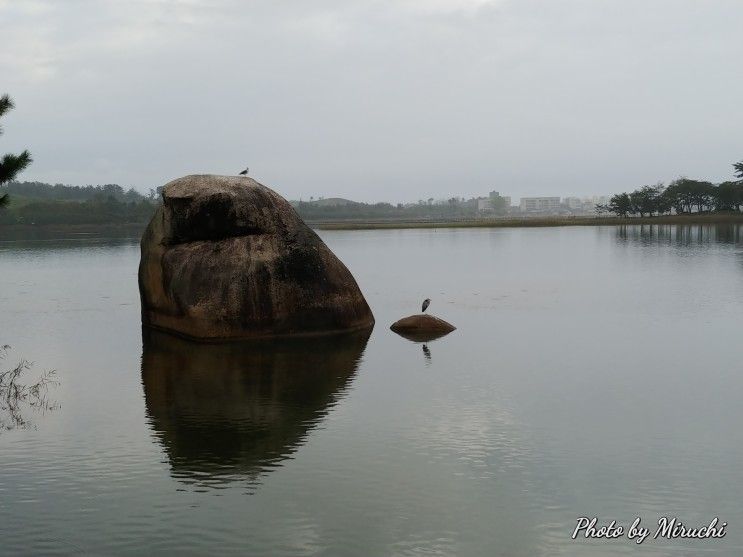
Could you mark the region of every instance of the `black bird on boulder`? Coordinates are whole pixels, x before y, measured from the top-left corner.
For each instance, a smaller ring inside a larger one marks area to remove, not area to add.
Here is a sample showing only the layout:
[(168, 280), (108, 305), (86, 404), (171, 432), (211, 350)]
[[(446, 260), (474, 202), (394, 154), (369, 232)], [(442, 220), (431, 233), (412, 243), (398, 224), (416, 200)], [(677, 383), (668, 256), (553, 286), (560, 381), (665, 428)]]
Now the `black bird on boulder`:
[(431, 300), (427, 298), (423, 301), (422, 308), (422, 312), (425, 312), (428, 307), (429, 307)]
[(249, 171), (249, 167), (246, 167), (246, 169), (240, 172), (239, 175), (242, 176), (247, 176)]

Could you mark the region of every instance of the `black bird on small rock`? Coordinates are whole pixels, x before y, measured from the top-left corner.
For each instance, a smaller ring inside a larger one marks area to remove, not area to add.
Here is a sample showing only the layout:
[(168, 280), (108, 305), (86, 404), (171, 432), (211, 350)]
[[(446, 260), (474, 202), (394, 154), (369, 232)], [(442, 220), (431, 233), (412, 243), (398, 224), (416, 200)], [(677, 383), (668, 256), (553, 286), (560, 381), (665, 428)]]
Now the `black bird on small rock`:
[(422, 312), (425, 312), (428, 307), (429, 307), (431, 300), (427, 298), (423, 301), (422, 308)]
[(242, 176), (247, 176), (249, 171), (249, 167), (246, 167), (246, 169), (240, 172), (239, 175)]

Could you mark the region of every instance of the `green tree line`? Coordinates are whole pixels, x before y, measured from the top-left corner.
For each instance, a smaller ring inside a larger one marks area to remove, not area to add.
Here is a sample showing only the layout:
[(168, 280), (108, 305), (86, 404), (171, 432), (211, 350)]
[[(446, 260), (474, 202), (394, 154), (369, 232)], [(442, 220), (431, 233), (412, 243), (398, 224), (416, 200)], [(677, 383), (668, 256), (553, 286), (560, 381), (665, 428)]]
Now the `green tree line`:
[(14, 182), (0, 188), (0, 194), (7, 195), (10, 201), (4, 211), (0, 212), (0, 224), (34, 224), (38, 225), (87, 224), (111, 224), (146, 223), (151, 217), (159, 201), (156, 192), (146, 196), (133, 189), (126, 190), (117, 184), (110, 184), (94, 186), (70, 186), (58, 184), (54, 185), (37, 182)]
[(661, 183), (651, 186), (644, 186), (631, 192), (625, 192), (612, 196), (608, 204), (596, 208), (602, 212), (609, 212), (621, 217), (636, 216), (642, 217), (669, 214), (684, 214), (708, 212), (740, 212), (743, 207), (743, 161), (733, 164), (736, 180), (714, 184), (708, 181), (696, 180), (683, 177), (670, 182), (667, 186)]
[(138, 202), (146, 199), (151, 201), (159, 195), (152, 189), (148, 195), (144, 195), (133, 188), (126, 190), (118, 184), (75, 186), (60, 184), (51, 184), (40, 182), (26, 182), (12, 182), (0, 187), (0, 191), (7, 195), (38, 200), (71, 201), (84, 201), (105, 199), (112, 196), (116, 201), (129, 202)]
[[(147, 196), (131, 188), (126, 190), (117, 184), (75, 186), (37, 182), (12, 182), (0, 187), (0, 194), (8, 195), (11, 202), (5, 211), (0, 212), (0, 224), (102, 224), (147, 223), (160, 201), (159, 189), (151, 189)], [(331, 206), (317, 201), (297, 201), (292, 203), (302, 218), (309, 220), (380, 219), (439, 219), (471, 217), (477, 213), (477, 199), (453, 198), (436, 203), (432, 198), (412, 204), (369, 203), (349, 202)]]
[(324, 205), (306, 201), (293, 202), (295, 208), (301, 217), (306, 220), (380, 219), (429, 219), (471, 217), (476, 214), (477, 200), (473, 199), (467, 200), (459, 198), (452, 198), (442, 202), (434, 202), (433, 198), (426, 201), (422, 200), (417, 203), (404, 205), (400, 204), (395, 205), (386, 202), (370, 203), (351, 202), (341, 205)]
[(103, 200), (91, 200), (80, 202), (48, 201), (36, 201), (21, 205), (10, 204), (6, 210), (0, 213), (0, 224), (24, 224), (47, 225), (80, 224), (147, 224), (156, 207), (152, 202), (145, 200), (137, 202), (122, 202), (109, 197)]

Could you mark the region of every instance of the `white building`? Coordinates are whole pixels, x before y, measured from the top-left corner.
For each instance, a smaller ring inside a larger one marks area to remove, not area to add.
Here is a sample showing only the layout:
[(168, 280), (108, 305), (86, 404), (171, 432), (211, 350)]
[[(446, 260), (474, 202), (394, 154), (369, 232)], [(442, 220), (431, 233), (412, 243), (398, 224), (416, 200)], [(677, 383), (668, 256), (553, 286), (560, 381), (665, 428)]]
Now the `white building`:
[(575, 211), (583, 209), (583, 202), (580, 198), (576, 197), (564, 197), (564, 203), (569, 210)]
[(608, 205), (609, 201), (609, 196), (593, 196), (584, 198), (583, 199), (583, 211), (587, 213), (595, 213), (597, 205)]
[(522, 212), (531, 213), (546, 213), (559, 212), (561, 205), (559, 197), (531, 197), (529, 198), (521, 198), (519, 207)]

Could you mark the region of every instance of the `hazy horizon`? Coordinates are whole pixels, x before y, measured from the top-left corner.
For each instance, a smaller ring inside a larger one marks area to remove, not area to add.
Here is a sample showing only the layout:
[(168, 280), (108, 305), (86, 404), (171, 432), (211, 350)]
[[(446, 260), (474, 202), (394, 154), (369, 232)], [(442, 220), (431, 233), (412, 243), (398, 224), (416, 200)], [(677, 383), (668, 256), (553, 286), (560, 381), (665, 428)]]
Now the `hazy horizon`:
[(13, 48), (0, 53), (1, 91), (12, 96), (17, 108), (4, 119), (0, 154), (29, 148), (35, 161), (18, 179), (77, 185), (114, 183), (144, 191), (190, 173), (235, 174), (249, 164), (252, 177), (292, 199), (343, 197), (357, 201), (413, 202), (417, 199), (484, 196), (493, 189), (512, 197), (605, 195), (683, 176), (719, 182), (732, 178), (732, 163), (743, 159), (742, 122), (743, 75), (736, 70), (743, 47), (743, 3), (731, 1), (627, 1), (443, 0), (353, 1), (325, 0), (317, 2), (210, 0), (145, 0), (111, 3), (92, 0), (15, 2), (0, 0), (4, 37)]

